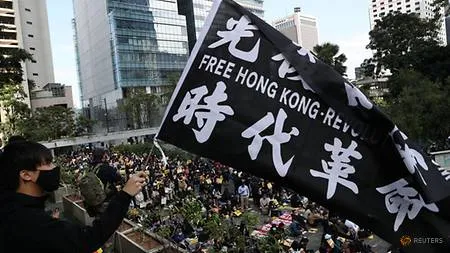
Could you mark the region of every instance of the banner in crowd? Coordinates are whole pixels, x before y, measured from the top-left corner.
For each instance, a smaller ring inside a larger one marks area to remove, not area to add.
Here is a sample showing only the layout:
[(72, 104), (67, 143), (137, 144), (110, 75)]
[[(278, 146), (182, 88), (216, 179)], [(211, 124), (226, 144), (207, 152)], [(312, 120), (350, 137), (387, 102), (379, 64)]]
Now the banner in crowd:
[[(372, 230), (392, 243), (400, 245), (400, 238), (406, 235), (412, 238), (441, 238), (430, 246), (440, 250), (449, 244), (450, 229), (449, 206), (442, 206), (441, 202), (450, 194), (450, 185), (448, 179), (430, 159), (409, 142), (407, 137), (355, 86), (343, 78), (309, 51), (294, 43), (260, 19), (231, 0), (216, 1), (172, 97), (157, 138), (189, 151), (261, 177), (277, 182), (302, 194)], [(428, 249), (430, 245), (417, 243), (407, 248), (413, 251)]]

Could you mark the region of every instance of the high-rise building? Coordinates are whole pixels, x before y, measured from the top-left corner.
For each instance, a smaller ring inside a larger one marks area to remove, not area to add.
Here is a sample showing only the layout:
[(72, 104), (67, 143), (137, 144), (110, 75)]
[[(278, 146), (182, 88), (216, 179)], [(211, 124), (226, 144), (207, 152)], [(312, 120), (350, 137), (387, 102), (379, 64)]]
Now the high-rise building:
[(49, 31), (46, 4), (46, 0), (0, 0), (0, 25), (4, 27), (0, 32), (0, 47), (5, 48), (22, 48), (29, 52), (33, 56), (33, 60), (23, 64), (24, 75), (23, 80), (24, 91), (28, 94), (25, 102), (30, 106), (30, 98), (28, 80), (34, 81), (35, 85), (34, 90), (42, 89), (48, 83), (54, 83), (54, 78), (53, 65)]
[[(83, 106), (88, 109), (91, 118), (103, 123), (96, 131), (102, 131), (106, 129), (110, 131), (126, 129), (130, 127), (119, 106), (134, 88), (144, 89), (148, 93), (158, 93), (166, 91), (173, 83), (173, 76), (179, 75), (185, 66), (188, 56), (188, 43), (185, 17), (178, 15), (177, 0), (73, 0), (74, 6), (74, 27), (78, 69)], [(197, 35), (212, 5), (212, 0), (193, 0)], [(257, 14), (263, 16), (262, 0), (240, 0), (239, 2)]]
[[(58, 106), (73, 107), (73, 101), (71, 87), (60, 85), (60, 88), (55, 88), (54, 81), (54, 73), (47, 12), (46, 0), (0, 0), (0, 27), (0, 48), (19, 48), (24, 49), (32, 55), (33, 59), (22, 64), (23, 76), (22, 86), (26, 96), (23, 101), (32, 109), (57, 105)], [(5, 110), (0, 110), (0, 120), (6, 120)]]
[[(212, 6), (213, 0), (193, 0), (194, 10), (196, 22), (196, 32), (198, 37), (204, 24), (204, 22)], [(264, 18), (263, 0), (234, 0), (242, 6), (246, 8), (256, 15), (262, 19)]]
[(303, 47), (311, 51), (312, 51), (314, 46), (318, 45), (318, 36), (317, 19), (312, 16), (306, 15), (301, 12), (301, 8), (297, 7), (294, 11), (294, 14), (274, 21), (273, 20), (272, 24), (275, 28), (287, 37), (293, 41), (299, 44)]
[[(373, 0), (369, 0), (369, 16), (371, 27), (372, 29), (375, 25), (377, 20), (381, 20), (383, 17), (389, 13), (395, 12), (408, 13), (417, 13), (420, 18), (432, 18), (434, 14), (433, 11), (432, 0)], [(439, 38), (444, 46), (447, 44), (447, 40), (445, 28), (445, 21), (443, 17), (442, 22), (442, 26), (439, 32)], [(442, 9), (442, 14), (444, 14), (444, 9)]]
[(138, 87), (145, 87), (149, 92), (158, 93), (170, 85), (169, 78), (173, 73), (180, 73), (184, 67), (187, 60), (188, 51), (185, 18), (177, 14), (177, 4), (175, 0), (162, 1), (158, 0), (74, 0), (74, 24), (78, 69), (83, 106), (89, 108), (90, 117), (104, 123), (100, 128), (104, 130), (108, 124), (109, 131), (127, 129), (126, 117), (118, 109), (118, 105), (131, 89)]

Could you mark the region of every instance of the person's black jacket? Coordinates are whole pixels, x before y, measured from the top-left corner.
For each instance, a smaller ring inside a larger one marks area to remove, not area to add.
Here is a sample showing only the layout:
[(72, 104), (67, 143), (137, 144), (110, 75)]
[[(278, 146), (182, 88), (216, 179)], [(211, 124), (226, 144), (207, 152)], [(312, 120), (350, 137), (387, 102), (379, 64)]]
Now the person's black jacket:
[(115, 231), (118, 227), (126, 214), (132, 197), (126, 193), (121, 191), (112, 199), (106, 211), (94, 222), (92, 227), (81, 226), (67, 221), (53, 218), (46, 213), (44, 209), (45, 198), (39, 198), (17, 193), (3, 194), (0, 198), (0, 252), (41, 253), (92, 253), (101, 247)]
[(102, 182), (105, 187), (105, 191), (107, 195), (106, 197), (106, 201), (108, 201), (117, 193), (116, 184), (121, 182), (122, 178), (121, 177), (117, 170), (106, 163), (101, 163), (100, 165), (96, 164), (95, 163), (94, 167), (98, 165), (99, 169), (97, 173), (97, 176)]
[(121, 177), (117, 170), (106, 163), (103, 163), (99, 164), (94, 164), (94, 168), (96, 166), (100, 166), (97, 175), (98, 177), (102, 182), (105, 185), (109, 184), (114, 185), (117, 183), (121, 182)]

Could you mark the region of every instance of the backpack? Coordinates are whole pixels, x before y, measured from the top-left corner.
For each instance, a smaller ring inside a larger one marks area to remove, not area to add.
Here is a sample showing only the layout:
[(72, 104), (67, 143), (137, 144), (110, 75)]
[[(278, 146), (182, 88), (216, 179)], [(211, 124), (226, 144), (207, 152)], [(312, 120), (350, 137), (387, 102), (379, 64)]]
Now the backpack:
[(98, 164), (92, 168), (85, 171), (81, 176), (79, 182), (79, 186), (80, 192), (84, 200), (87, 205), (93, 207), (101, 205), (106, 199), (106, 194), (104, 185), (100, 179), (97, 175), (98, 171), (99, 171), (102, 164)]

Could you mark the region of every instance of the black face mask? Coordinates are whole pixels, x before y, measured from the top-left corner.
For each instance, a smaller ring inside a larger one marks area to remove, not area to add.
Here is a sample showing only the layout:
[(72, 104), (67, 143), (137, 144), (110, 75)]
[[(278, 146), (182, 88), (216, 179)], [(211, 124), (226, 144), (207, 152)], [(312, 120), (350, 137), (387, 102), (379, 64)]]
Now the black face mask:
[(52, 192), (58, 189), (60, 184), (60, 167), (56, 167), (51, 170), (41, 170), (38, 178), (36, 182), (39, 186), (41, 186), (44, 191), (48, 192)]

